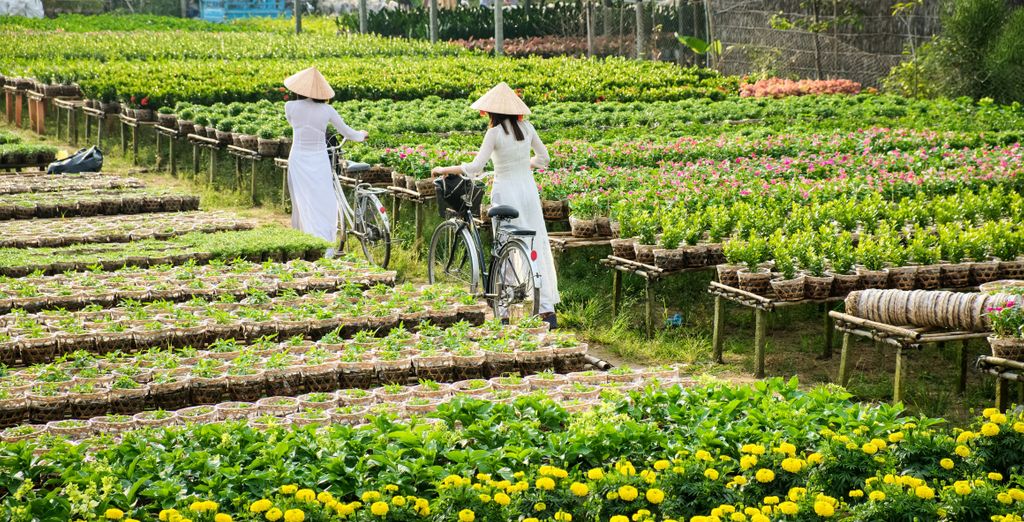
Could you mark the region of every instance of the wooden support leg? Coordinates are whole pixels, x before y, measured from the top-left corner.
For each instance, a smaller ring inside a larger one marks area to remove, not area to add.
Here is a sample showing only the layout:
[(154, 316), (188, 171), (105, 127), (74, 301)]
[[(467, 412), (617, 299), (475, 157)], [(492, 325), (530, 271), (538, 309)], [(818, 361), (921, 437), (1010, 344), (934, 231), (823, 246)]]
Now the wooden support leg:
[(78, 112), (76, 108), (72, 108), (69, 112), (69, 116), (70, 120), (69, 127), (72, 133), (71, 136), (72, 144), (76, 146), (78, 145)]
[(282, 169), (282, 180), (281, 203), (282, 209), (287, 207), (287, 198), (289, 197), (288, 182), (288, 177), (287, 169)]
[(104, 128), (106, 121), (105, 117), (101, 116), (97, 118), (97, 139), (96, 144), (98, 147), (102, 145), (102, 140)]
[(157, 131), (155, 135), (156, 143), (156, 155), (155, 159), (156, 163), (156, 170), (159, 171), (161, 170), (163, 162), (163, 157), (161, 145), (161, 133)]
[(392, 230), (396, 230), (398, 226), (402, 200), (396, 193), (393, 197), (392, 227)]
[(1016, 403), (1019, 405), (1024, 404), (1024, 381), (1017, 381), (1017, 398)]
[(613, 318), (617, 317), (619, 311), (619, 307), (621, 303), (622, 283), (622, 274), (619, 270), (613, 269), (612, 294), (612, 316)]
[(138, 125), (134, 125), (131, 132), (132, 134), (133, 163), (133, 165), (139, 165), (139, 140)]
[(765, 375), (765, 355), (766, 333), (766, 317), (767, 311), (762, 308), (756, 308), (755, 312), (755, 372), (754, 376), (762, 379)]
[(414, 240), (418, 248), (423, 242), (423, 232), (424, 210), (423, 211), (424, 203), (418, 202), (414, 204), (415, 234), (415, 238)]
[(214, 186), (214, 178), (216, 163), (217, 149), (211, 147), (210, 150), (209, 175), (208, 183), (211, 188)]
[(251, 167), (250, 190), (250, 202), (255, 206), (255, 188), (256, 170), (257, 162), (254, 158), (251, 161)]
[(653, 316), (654, 314), (653, 309), (654, 293), (651, 280), (645, 277), (645, 315), (646, 335), (648, 339), (653, 338)]
[(37, 106), (36, 113), (37, 111), (37, 126), (38, 124), (37, 132), (42, 135), (46, 133), (46, 104), (45, 100), (39, 100)]
[(199, 169), (200, 157), (200, 152), (198, 144), (193, 144), (193, 163), (192, 167), (193, 173), (193, 178), (197, 178)]
[(22, 127), (23, 111), (23, 96), (20, 92), (15, 95), (15, 107), (14, 111), (15, 125), (18, 129)]
[(849, 353), (848, 354), (851, 341), (851, 334), (844, 332), (842, 341), (841, 354), (838, 379), (840, 385), (844, 387), (848, 386), (849, 375), (848, 371)]
[(85, 117), (85, 141), (87, 144), (90, 142), (91, 134), (91, 120), (87, 114)]
[(127, 144), (127, 135), (125, 131), (125, 126), (124, 122), (119, 120), (120, 136), (120, 141), (121, 149), (123, 157), (127, 157), (128, 153)]
[(1004, 412), (1009, 408), (1009, 398), (1008, 381), (1000, 377), (996, 377), (995, 402), (995, 406), (999, 411)]
[(240, 183), (241, 175), (241, 158), (238, 156), (234, 156), (235, 176), (235, 182), (236, 184)]
[(834, 328), (833, 323), (829, 315), (830, 307), (827, 305), (822, 305), (824, 326), (824, 343), (821, 358), (824, 359), (829, 359), (832, 357)]
[(714, 299), (713, 334), (712, 340), (713, 348), (713, 361), (718, 364), (724, 363), (723, 354), (723, 332), (724, 312), (723, 308), (724, 304), (721, 296), (716, 295)]
[(962, 396), (964, 396), (966, 392), (968, 369), (968, 341), (964, 339), (957, 348), (957, 358), (959, 373), (957, 384), (957, 393)]
[(168, 137), (169, 145), (169, 161), (170, 173), (173, 177), (177, 175), (176, 161), (175, 150), (175, 143), (177, 140), (173, 137)]
[(902, 347), (897, 347), (896, 352), (896, 361), (893, 385), (893, 403), (899, 403), (902, 399), (902, 386), (905, 379), (906, 363)]
[(55, 108), (56, 137), (58, 140), (61, 138), (62, 120), (59, 108)]

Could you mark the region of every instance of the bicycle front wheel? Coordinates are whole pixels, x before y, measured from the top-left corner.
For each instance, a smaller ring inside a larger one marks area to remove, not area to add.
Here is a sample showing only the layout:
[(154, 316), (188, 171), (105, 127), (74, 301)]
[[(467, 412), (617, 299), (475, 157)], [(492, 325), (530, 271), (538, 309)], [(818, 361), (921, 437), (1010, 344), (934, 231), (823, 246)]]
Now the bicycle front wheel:
[(355, 229), (358, 235), (366, 259), (371, 263), (386, 269), (390, 261), (391, 249), (391, 238), (389, 225), (386, 216), (386, 209), (375, 195), (368, 195), (361, 198), (358, 212), (356, 218)]
[(455, 221), (447, 221), (440, 224), (435, 230), (431, 238), (428, 260), (428, 280), (430, 284), (444, 283), (453, 284), (467, 289), (470, 293), (475, 294), (480, 290), (481, 270), (477, 249), (468, 230)]
[(540, 294), (539, 281), (534, 271), (529, 251), (525, 245), (517, 240), (506, 244), (494, 259), (489, 293), (493, 295), (492, 305), (496, 317), (509, 320), (513, 324), (522, 318), (539, 314)]

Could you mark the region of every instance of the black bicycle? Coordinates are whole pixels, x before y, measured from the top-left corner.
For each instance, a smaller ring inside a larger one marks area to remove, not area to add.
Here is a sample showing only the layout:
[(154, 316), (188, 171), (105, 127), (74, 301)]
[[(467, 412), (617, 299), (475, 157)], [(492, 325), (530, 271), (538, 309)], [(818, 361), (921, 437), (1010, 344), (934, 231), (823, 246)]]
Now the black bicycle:
[(489, 209), (486, 215), (492, 219), (493, 228), (492, 256), (487, 264), (475, 216), (479, 215), (484, 186), (481, 180), (489, 174), (479, 177), (451, 176), (435, 179), (435, 184), (440, 214), (445, 220), (435, 228), (431, 238), (428, 259), (428, 279), (430, 283), (446, 283), (466, 286), (472, 294), (483, 294), (493, 309), (496, 317), (514, 322), (520, 318), (539, 314), (541, 275), (536, 265), (537, 253), (534, 248), (535, 231), (521, 228), (509, 222), (519, 216), (518, 210), (509, 206), (496, 206)]

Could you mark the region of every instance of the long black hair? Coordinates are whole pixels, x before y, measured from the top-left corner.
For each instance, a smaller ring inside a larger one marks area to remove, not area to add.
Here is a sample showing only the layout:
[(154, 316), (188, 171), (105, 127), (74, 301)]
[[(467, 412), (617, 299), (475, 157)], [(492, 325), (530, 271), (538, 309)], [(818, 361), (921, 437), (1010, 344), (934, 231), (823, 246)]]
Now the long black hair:
[[(509, 132), (509, 126), (510, 126), (517, 141), (522, 141), (526, 138), (518, 123), (519, 116), (494, 113), (488, 113), (491, 127), (501, 127), (507, 135)], [(506, 122), (510, 125), (506, 126)]]
[(295, 97), (296, 100), (299, 100), (308, 99), (314, 102), (319, 103), (325, 103), (328, 101), (326, 100), (321, 100), (319, 99), (311, 98), (301, 95), (293, 93)]

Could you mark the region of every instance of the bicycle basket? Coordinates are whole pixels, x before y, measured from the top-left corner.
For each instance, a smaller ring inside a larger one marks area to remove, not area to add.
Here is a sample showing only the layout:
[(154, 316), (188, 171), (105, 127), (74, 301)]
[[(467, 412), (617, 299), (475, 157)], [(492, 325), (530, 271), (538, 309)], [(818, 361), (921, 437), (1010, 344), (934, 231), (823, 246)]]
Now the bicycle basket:
[(440, 217), (447, 218), (446, 209), (450, 209), (461, 215), (468, 210), (475, 216), (479, 214), (485, 186), (483, 182), (476, 182), (474, 187), (472, 181), (462, 176), (453, 175), (435, 179), (434, 182)]

